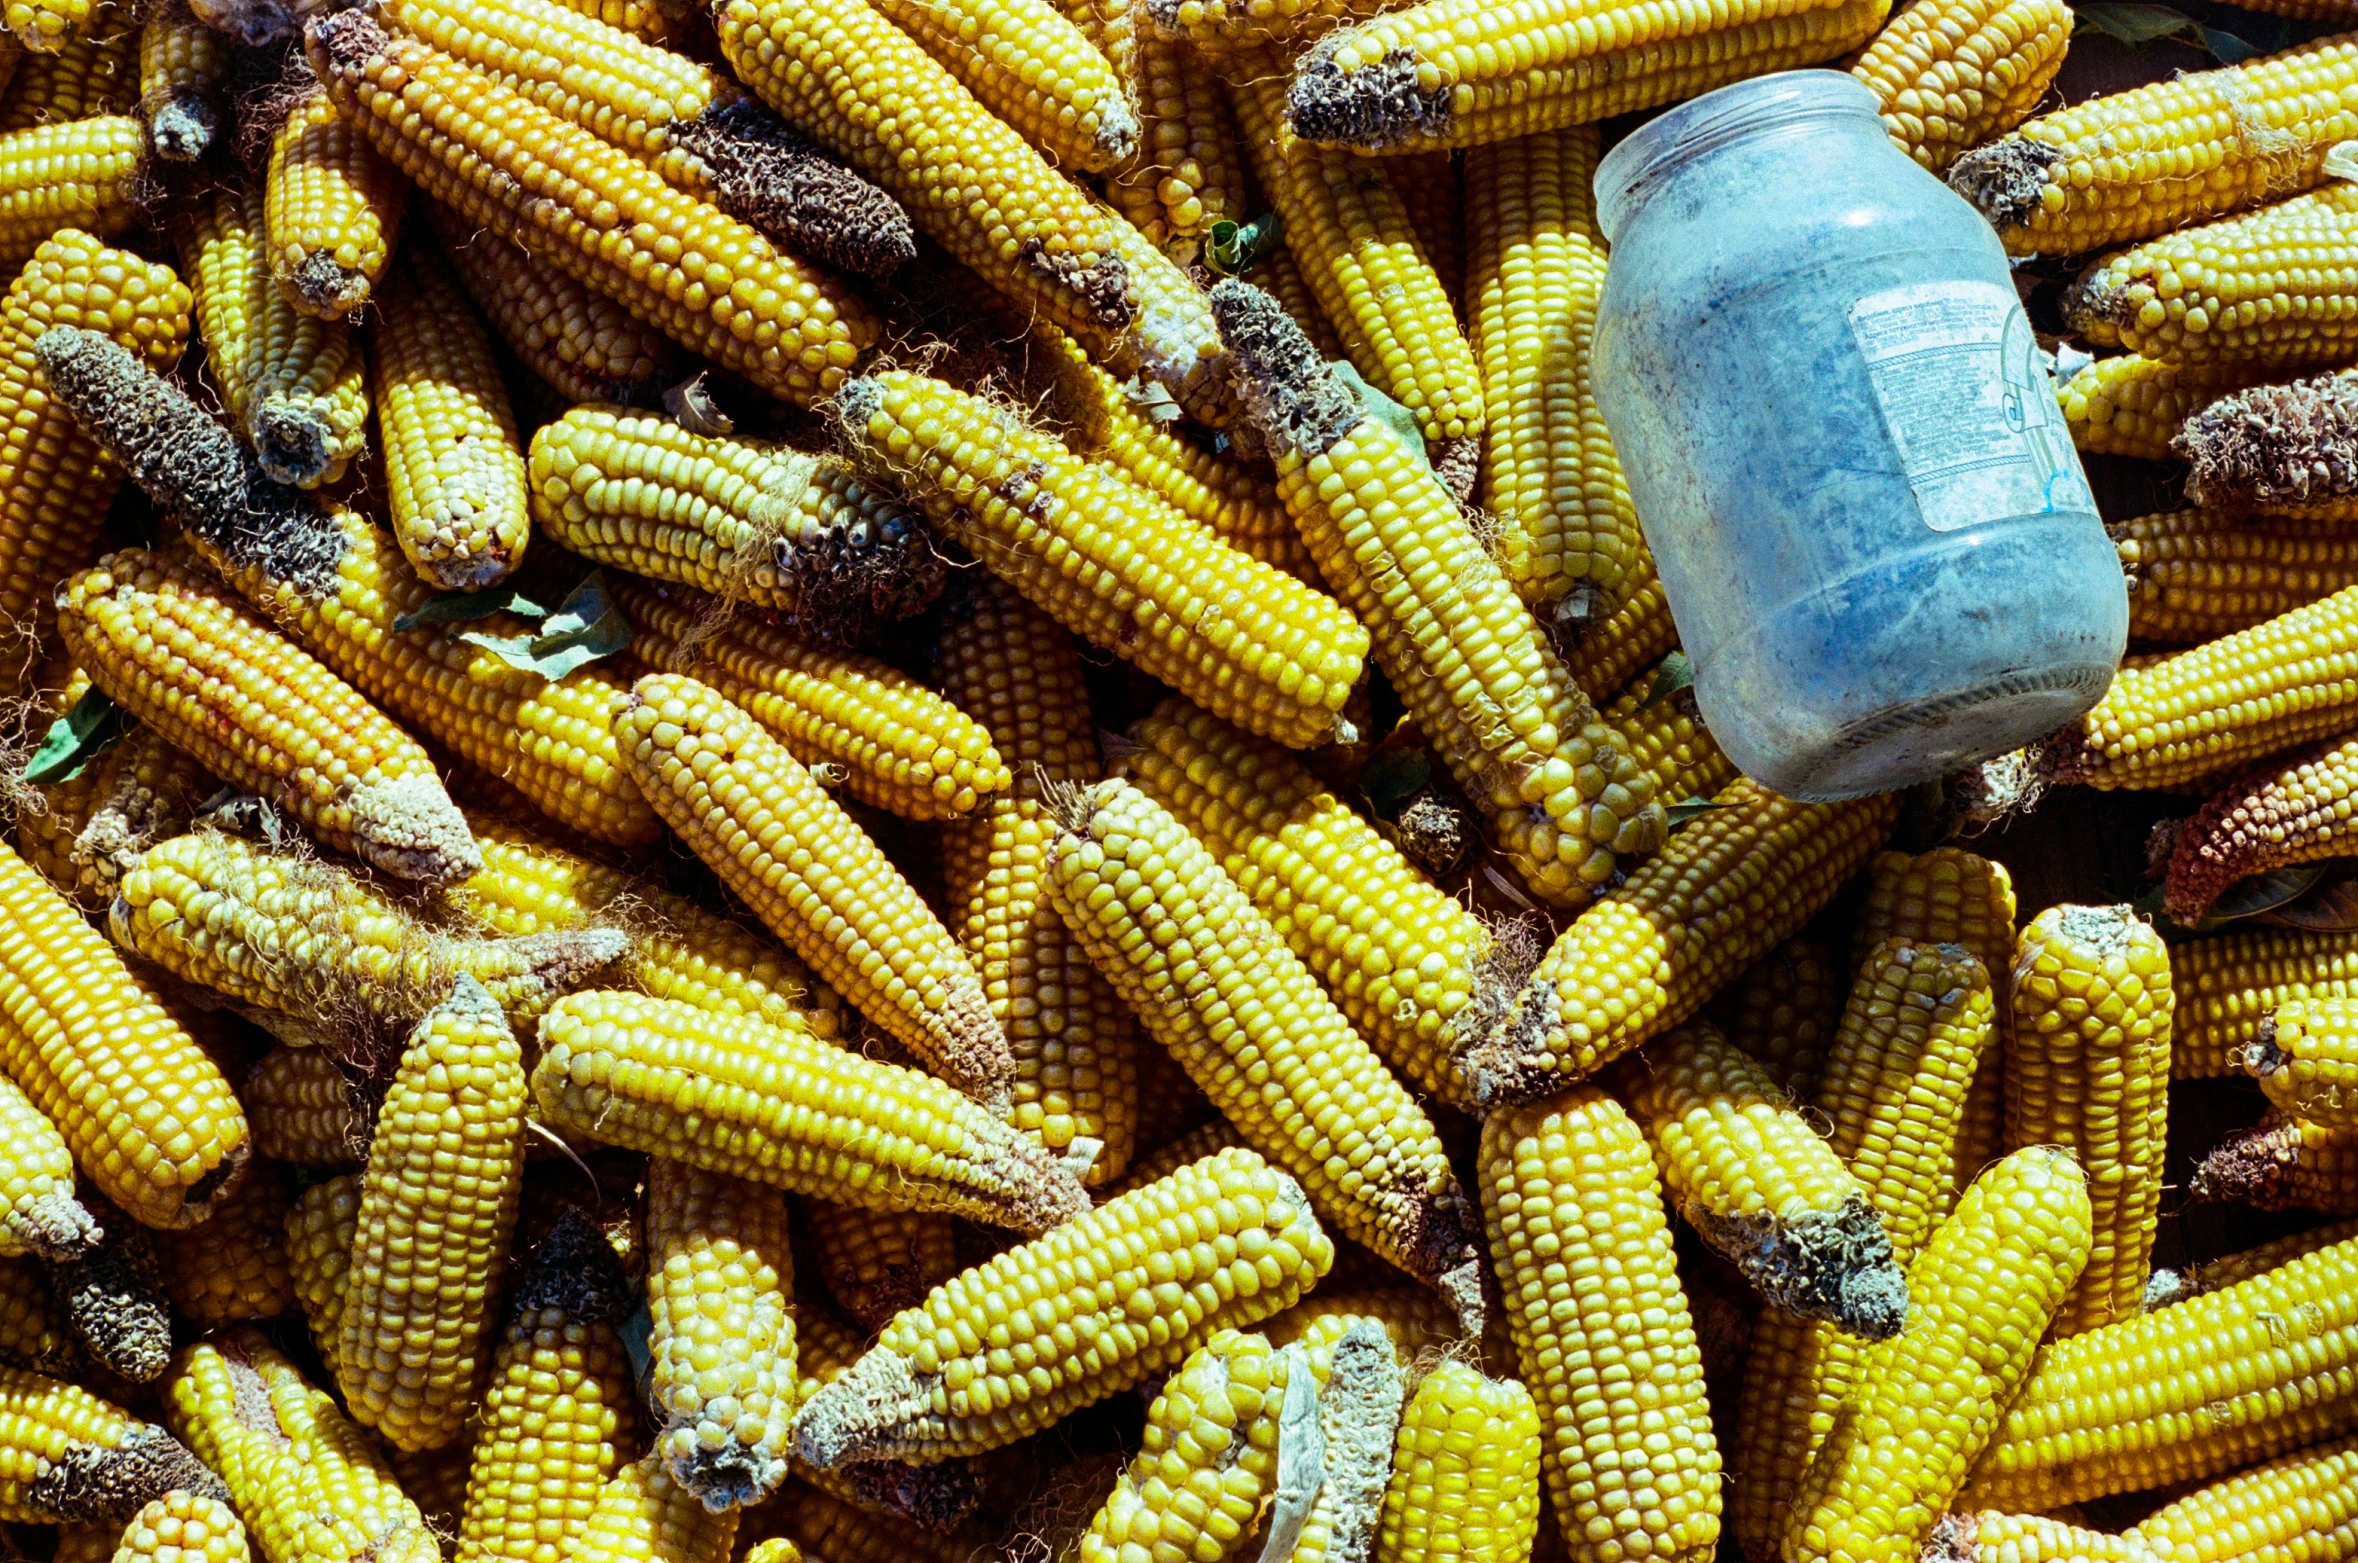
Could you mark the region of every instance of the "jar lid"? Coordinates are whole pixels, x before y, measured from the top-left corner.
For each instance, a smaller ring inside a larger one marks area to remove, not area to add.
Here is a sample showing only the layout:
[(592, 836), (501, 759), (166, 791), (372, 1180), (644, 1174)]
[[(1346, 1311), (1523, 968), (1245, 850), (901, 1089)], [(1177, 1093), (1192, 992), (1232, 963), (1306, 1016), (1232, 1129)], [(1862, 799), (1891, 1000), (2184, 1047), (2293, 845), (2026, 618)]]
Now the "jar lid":
[(1846, 72), (1816, 69), (1773, 73), (1722, 87), (1664, 112), (1634, 131), (1603, 158), (1593, 180), (1599, 226), (1608, 243), (1617, 242), (1621, 228), (1660, 180), (1695, 157), (1738, 138), (1805, 119), (1832, 116), (1879, 116), (1881, 102), (1870, 88)]

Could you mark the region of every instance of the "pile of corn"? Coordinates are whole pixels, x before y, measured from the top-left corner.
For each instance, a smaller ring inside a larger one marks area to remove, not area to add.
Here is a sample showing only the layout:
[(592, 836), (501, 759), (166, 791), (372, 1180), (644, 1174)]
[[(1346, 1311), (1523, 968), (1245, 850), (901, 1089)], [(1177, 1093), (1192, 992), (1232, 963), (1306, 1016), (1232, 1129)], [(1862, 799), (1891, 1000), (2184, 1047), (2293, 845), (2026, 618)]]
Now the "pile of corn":
[[(2358, 549), (2324, 524), (2358, 511), (2358, 380), (2273, 378), (2356, 362), (2358, 34), (2037, 117), (2073, 23), (2061, 0), (1779, 1), (1724, 8), (1589, 0), (714, 0), (4, 0), (0, 17), (0, 692), (23, 717), (0, 867), (0, 1555), (140, 1563), (966, 1563), (984, 1557), (1108, 1563), (1686, 1563), (1732, 1543), (1750, 1563), (2343, 1563), (2358, 1556), (2358, 1222), (2358, 1121), (2358, 934), (2268, 927), (2181, 938), (2238, 879), (2358, 852)], [(2117, 527), (2147, 656), (2027, 765), (2045, 782), (2190, 793), (2163, 839), (2169, 938), (2126, 905), (2021, 906), (2000, 862), (1933, 841), (1897, 797), (1804, 806), (1736, 775), (1684, 694), (1675, 631), (1587, 381), (1604, 250), (1589, 203), (1602, 119), (1853, 52), (1899, 146), (1980, 203), (2016, 251), (2096, 253), (2065, 307), (2098, 358), (2060, 392), (2089, 449), (2191, 459), (2190, 508)], [(2190, 1189), (2164, 1186), (2173, 1080), (2256, 1076), (2267, 1116), (2199, 1152)], [(2189, 1197), (2300, 1211), (2278, 1241), (2155, 1269), (2164, 1207)]]

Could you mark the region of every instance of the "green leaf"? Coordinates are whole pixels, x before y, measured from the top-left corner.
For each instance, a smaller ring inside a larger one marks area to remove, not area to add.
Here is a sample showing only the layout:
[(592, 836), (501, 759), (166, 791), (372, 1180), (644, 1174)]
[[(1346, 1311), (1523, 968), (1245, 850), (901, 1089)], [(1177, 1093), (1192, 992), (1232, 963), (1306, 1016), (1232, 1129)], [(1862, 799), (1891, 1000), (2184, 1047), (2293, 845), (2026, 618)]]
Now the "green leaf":
[(1284, 240), (1283, 224), (1278, 214), (1272, 212), (1246, 223), (1223, 219), (1211, 226), (1202, 250), (1206, 265), (1221, 276), (1242, 276)]
[(1360, 785), (1370, 804), (1379, 815), (1388, 818), (1410, 797), (1427, 785), (1431, 773), (1430, 756), (1420, 747), (1405, 746), (1381, 752), (1370, 761), (1361, 774)]
[(2178, 36), (2192, 42), (2198, 25), (2185, 13), (2168, 7), (2125, 0), (2086, 0), (2073, 8), (2078, 33), (2096, 32), (2133, 47)]
[(550, 611), (523, 597), (512, 585), (502, 585), (478, 591), (443, 593), (430, 597), (413, 612), (396, 617), (393, 627), (396, 632), (404, 632), (425, 625), (440, 623), (474, 622), (503, 612), (534, 620), (545, 619)]
[(571, 592), (558, 609), (542, 618), (540, 635), (526, 637), (497, 637), (477, 631), (462, 631), (457, 638), (492, 651), (515, 667), (553, 680), (626, 648), (632, 640), (632, 626), (610, 599), (601, 572), (594, 571)]
[(2221, 922), (2253, 916), (2281, 907), (2307, 893), (2323, 878), (2328, 865), (2322, 861), (2290, 866), (2246, 877), (2229, 886), (2212, 904), (2205, 916), (2205, 922)]
[(2205, 49), (2223, 64), (2232, 65), (2254, 58), (2268, 51), (2234, 34), (2205, 25), (2195, 29)]
[(1674, 834), (1703, 815), (1723, 806), (1713, 801), (1698, 797), (1692, 797), (1666, 806), (1670, 833)]
[(2358, 878), (2352, 877), (2353, 862), (2339, 859), (2326, 865), (2334, 873), (2312, 893), (2260, 915), (2256, 920), (2270, 925), (2316, 932), (2346, 932), (2358, 929)]
[(1410, 410), (1367, 382), (1348, 360), (1337, 360), (1330, 365), (1332, 370), (1352, 391), (1362, 409), (1372, 418), (1388, 427), (1398, 435), (1420, 465), (1430, 471), (1430, 459), (1421, 430)]
[(1692, 664), (1682, 650), (1673, 650), (1663, 659), (1640, 709), (1653, 707), (1681, 691), (1692, 687), (1694, 680)]
[(24, 781), (34, 785), (49, 785), (77, 778), (91, 761), (120, 744), (137, 725), (137, 720), (94, 685), (86, 690), (67, 713), (55, 720), (22, 773)]

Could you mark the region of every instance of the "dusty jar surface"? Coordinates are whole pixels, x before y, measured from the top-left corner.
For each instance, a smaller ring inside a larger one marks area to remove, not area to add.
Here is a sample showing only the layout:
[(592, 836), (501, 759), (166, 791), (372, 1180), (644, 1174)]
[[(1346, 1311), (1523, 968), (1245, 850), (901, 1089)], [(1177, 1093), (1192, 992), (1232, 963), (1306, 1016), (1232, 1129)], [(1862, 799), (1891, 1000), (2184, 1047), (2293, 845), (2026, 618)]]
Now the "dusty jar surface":
[(1595, 387), (1695, 676), (1695, 698), (1715, 738), (1743, 772), (1791, 797), (1828, 800), (1905, 787), (2023, 745), (2069, 722), (2101, 698), (2126, 643), (2126, 590), (1994, 232), (1963, 200), (1887, 141), (1871, 91), (1841, 72), (1797, 70), (1722, 88), (1655, 119), (1610, 152), (1595, 177), (1599, 223), (1612, 249), (1595, 338)]

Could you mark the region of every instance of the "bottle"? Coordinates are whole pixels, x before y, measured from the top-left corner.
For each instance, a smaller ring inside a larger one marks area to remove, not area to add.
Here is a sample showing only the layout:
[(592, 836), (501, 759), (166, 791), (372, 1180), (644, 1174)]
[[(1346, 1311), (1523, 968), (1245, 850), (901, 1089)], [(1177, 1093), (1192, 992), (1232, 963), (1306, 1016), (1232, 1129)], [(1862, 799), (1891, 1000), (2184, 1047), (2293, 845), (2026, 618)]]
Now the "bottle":
[(1768, 75), (1712, 92), (1650, 121), (1604, 157), (1595, 179), (1599, 226), (1612, 249), (1594, 337), (1593, 383), (1694, 675), (1694, 698), (1717, 743), (1747, 776), (1789, 797), (1826, 801), (1901, 788), (2023, 746), (2071, 722), (2103, 696), (2126, 643), (2127, 593), (1995, 233), (1969, 205), (1887, 140), (1872, 91), (1846, 74), (1813, 69)]

